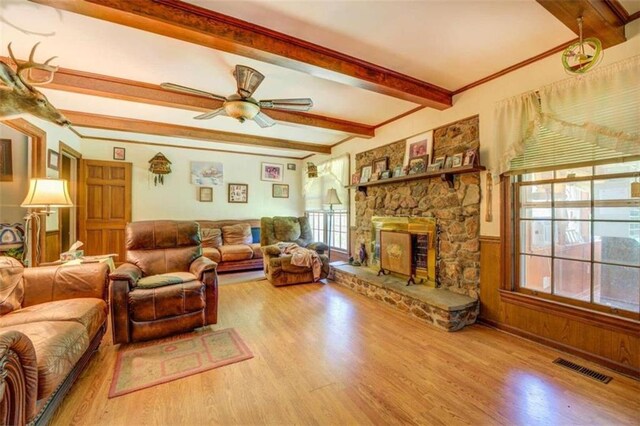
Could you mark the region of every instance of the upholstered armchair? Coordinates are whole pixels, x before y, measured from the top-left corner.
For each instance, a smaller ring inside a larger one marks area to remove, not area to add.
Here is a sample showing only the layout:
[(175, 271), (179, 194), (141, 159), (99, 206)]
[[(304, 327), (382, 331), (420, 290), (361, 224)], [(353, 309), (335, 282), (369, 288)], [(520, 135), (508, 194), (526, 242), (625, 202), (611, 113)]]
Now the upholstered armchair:
[(265, 273), (269, 281), (275, 286), (314, 282), (314, 276), (310, 268), (295, 265), (291, 263), (292, 256), (281, 254), (282, 243), (294, 243), (302, 247), (316, 251), (322, 263), (321, 278), (326, 278), (329, 271), (329, 259), (323, 252), (328, 249), (326, 244), (312, 241), (313, 237), (308, 218), (304, 217), (262, 217), (261, 222), (261, 247), (263, 251)]
[(125, 343), (153, 339), (190, 331), (198, 327), (216, 323), (218, 298), (216, 263), (202, 255), (201, 240), (198, 223), (190, 221), (165, 221), (135, 221), (127, 225), (125, 233), (126, 262), (118, 267), (110, 276), (110, 299), (112, 330), (114, 343)]

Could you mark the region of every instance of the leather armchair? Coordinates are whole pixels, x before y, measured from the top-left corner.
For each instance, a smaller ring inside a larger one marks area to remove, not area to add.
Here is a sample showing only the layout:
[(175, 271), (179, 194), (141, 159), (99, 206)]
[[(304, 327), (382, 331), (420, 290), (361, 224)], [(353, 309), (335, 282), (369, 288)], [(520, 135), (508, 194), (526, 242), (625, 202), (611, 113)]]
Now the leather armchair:
[(190, 331), (195, 328), (217, 323), (217, 313), (218, 295), (216, 263), (202, 255), (199, 224), (195, 221), (135, 221), (127, 225), (125, 233), (126, 261), (110, 275), (111, 282), (109, 290), (113, 339), (115, 343), (126, 343), (153, 339)]

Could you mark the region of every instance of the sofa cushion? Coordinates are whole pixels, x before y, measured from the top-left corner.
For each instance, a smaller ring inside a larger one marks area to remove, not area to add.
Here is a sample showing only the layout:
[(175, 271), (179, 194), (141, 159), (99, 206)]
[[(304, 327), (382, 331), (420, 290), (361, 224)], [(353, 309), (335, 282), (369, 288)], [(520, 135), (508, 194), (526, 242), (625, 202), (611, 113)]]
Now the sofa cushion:
[(222, 245), (222, 233), (221, 229), (217, 228), (201, 228), (202, 248), (216, 248)]
[(0, 257), (0, 315), (4, 315), (20, 308), (23, 301), (24, 292), (23, 273), (24, 268), (19, 261), (11, 257)]
[(223, 226), (222, 231), (224, 245), (251, 244), (253, 241), (253, 239), (251, 231), (251, 227), (249, 223), (240, 223), (235, 225)]
[(129, 303), (129, 312), (133, 321), (151, 321), (163, 318), (182, 315), (204, 309), (205, 305), (205, 290), (204, 285), (198, 280), (156, 288), (136, 288), (128, 293)]
[(251, 248), (253, 252), (253, 257), (251, 258), (261, 258), (264, 256), (263, 255), (260, 244), (258, 243), (253, 243), (255, 244), (251, 244), (250, 247)]
[(253, 251), (250, 245), (242, 244), (238, 244), (234, 245), (224, 245), (219, 248), (221, 255), (221, 260), (224, 262), (232, 261), (249, 260), (253, 258)]
[(0, 328), (8, 327), (15, 325), (51, 321), (73, 321), (82, 325), (87, 331), (89, 338), (92, 339), (97, 333), (101, 326), (105, 323), (107, 316), (107, 305), (104, 300), (93, 298), (79, 298), (48, 302), (23, 308), (13, 312), (0, 318)]
[(137, 288), (153, 288), (176, 284), (188, 282), (193, 281), (197, 279), (197, 277), (191, 273), (187, 272), (173, 272), (169, 273), (161, 274), (149, 276), (139, 279), (137, 283)]
[(221, 255), (219, 249), (217, 248), (203, 248), (203, 256), (204, 256), (212, 260), (217, 263), (220, 263), (221, 259)]
[(273, 220), (274, 232), (275, 236), (278, 241), (287, 242), (295, 241), (300, 238), (301, 232), (300, 224), (298, 218), (292, 217), (274, 217)]
[(38, 400), (48, 398), (66, 377), (77, 363), (89, 346), (90, 340), (86, 329), (81, 323), (74, 321), (45, 321), (21, 324), (3, 327), (3, 330), (13, 330), (21, 332), (28, 336), (32, 342), (36, 353), (38, 374)]

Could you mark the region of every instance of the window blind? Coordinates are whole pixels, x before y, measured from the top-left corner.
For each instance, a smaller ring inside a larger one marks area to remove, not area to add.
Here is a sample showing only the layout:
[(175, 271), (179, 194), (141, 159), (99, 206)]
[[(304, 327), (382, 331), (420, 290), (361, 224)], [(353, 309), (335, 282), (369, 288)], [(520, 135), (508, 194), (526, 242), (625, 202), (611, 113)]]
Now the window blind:
[(345, 155), (317, 164), (318, 174), (318, 178), (309, 178), (304, 174), (304, 187), (305, 211), (329, 210), (329, 205), (323, 202), (329, 189), (335, 188), (342, 205), (338, 206), (334, 205), (334, 210), (347, 210), (349, 201), (349, 195), (348, 191), (345, 187), (349, 182), (349, 155)]
[(542, 88), (538, 90), (537, 116), (533, 123), (534, 128), (532, 134), (525, 142), (523, 151), (512, 159), (510, 165), (510, 173), (514, 174), (526, 171), (563, 167), (586, 163), (614, 161), (623, 161), (628, 157), (636, 157), (640, 155), (640, 57), (635, 57), (628, 60), (605, 68), (584, 77), (568, 79)]

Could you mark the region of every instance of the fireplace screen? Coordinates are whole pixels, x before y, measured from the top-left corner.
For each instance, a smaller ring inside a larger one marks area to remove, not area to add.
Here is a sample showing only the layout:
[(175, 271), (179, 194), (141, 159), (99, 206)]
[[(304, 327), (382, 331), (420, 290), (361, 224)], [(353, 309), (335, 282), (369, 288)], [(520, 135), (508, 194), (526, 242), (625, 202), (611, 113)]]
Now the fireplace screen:
[[(369, 266), (377, 271), (381, 268), (407, 276), (414, 276), (432, 286), (437, 286), (437, 226), (435, 218), (417, 217), (373, 217), (372, 222), (370, 246), (370, 251), (373, 255)], [(398, 250), (402, 250), (402, 264), (394, 260)], [(394, 263), (390, 268), (389, 262)], [(405, 245), (400, 244), (401, 240)]]

